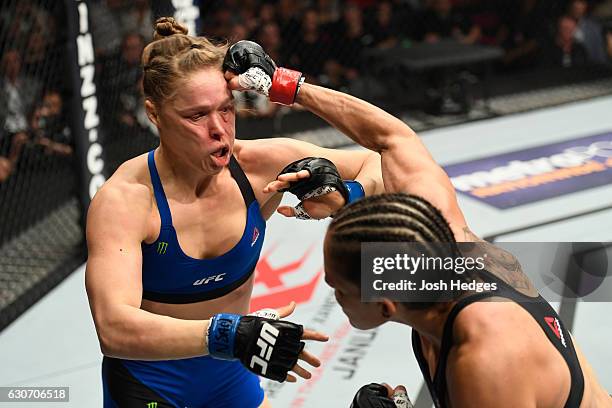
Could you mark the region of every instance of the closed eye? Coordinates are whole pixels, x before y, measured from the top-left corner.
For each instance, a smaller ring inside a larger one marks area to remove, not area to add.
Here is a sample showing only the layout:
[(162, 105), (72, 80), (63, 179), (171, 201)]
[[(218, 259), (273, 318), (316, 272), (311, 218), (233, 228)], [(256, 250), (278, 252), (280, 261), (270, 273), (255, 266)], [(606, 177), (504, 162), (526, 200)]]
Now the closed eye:
[(197, 113), (191, 116), (190, 115), (190, 120), (195, 121), (196, 121), (206, 116), (206, 114), (202, 112), (198, 113)]

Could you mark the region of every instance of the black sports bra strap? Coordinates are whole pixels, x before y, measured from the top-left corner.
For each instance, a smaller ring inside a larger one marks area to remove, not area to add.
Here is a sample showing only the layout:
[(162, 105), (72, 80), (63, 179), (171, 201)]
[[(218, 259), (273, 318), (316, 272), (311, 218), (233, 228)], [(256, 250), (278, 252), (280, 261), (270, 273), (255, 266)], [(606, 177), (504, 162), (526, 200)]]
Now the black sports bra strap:
[(250, 183), (246, 175), (241, 168), (239, 164), (233, 155), (232, 155), (230, 159), (229, 167), (231, 175), (236, 181), (239, 187), (247, 208), (251, 205), (250, 204), (256, 200), (255, 195), (252, 188)]
[(445, 376), (448, 354), (454, 343), (453, 336), (453, 332), (454, 322), (458, 314), (466, 307), (482, 299), (495, 296), (495, 293), (491, 292), (483, 292), (470, 295), (457, 301), (457, 302), (450, 311), (444, 326), (439, 358), (434, 378), (434, 384), (441, 400), (443, 401), (445, 397), (446, 387), (446, 374)]

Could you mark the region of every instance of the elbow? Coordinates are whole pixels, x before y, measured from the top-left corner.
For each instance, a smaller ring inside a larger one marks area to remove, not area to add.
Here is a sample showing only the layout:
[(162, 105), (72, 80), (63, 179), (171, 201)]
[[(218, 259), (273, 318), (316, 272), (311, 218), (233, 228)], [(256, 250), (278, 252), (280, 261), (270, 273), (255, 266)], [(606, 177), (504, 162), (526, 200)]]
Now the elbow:
[(99, 343), (101, 352), (104, 356), (118, 358), (130, 358), (136, 349), (138, 349), (133, 346), (138, 343), (137, 333), (127, 329), (128, 325), (123, 324), (119, 321), (112, 321), (106, 320), (96, 324)]
[(406, 131), (381, 135), (375, 139), (376, 148), (372, 150), (374, 150), (381, 154), (388, 152), (393, 150), (400, 149), (404, 146), (410, 146), (411, 142), (418, 138), (418, 137), (414, 131), (410, 130), (411, 131)]
[(105, 326), (98, 328), (98, 338), (101, 352), (104, 356), (117, 358), (123, 354), (122, 351), (123, 348), (120, 340), (121, 336), (113, 332), (111, 328)]

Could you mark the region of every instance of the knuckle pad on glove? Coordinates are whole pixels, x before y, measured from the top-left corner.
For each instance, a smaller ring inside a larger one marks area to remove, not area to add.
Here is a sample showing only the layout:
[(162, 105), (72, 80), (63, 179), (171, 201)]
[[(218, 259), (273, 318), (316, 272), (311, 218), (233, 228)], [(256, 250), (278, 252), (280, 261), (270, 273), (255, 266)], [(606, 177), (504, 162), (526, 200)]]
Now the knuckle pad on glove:
[(249, 68), (256, 67), (262, 68), (271, 79), (277, 66), (272, 59), (268, 56), (260, 45), (251, 41), (243, 40), (231, 45), (225, 56), (222, 69), (231, 71), (240, 74), (246, 72)]
[(322, 186), (331, 186), (341, 193), (348, 203), (348, 191), (345, 186), (334, 163), (324, 158), (307, 157), (292, 163), (285, 167), (279, 174), (296, 173), (302, 170), (306, 170), (310, 173), (310, 177), (291, 182), (289, 187), (278, 191), (283, 192), (288, 191), (294, 194), (301, 200), (310, 192)]

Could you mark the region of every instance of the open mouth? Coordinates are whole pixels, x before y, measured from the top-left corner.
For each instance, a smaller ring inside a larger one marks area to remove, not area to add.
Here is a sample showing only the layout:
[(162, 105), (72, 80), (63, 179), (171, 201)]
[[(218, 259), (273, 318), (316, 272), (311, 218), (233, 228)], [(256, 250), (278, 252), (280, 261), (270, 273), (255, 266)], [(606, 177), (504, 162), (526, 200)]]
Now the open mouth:
[(212, 153), (212, 155), (216, 157), (221, 158), (227, 155), (229, 151), (229, 148), (225, 146)]

